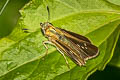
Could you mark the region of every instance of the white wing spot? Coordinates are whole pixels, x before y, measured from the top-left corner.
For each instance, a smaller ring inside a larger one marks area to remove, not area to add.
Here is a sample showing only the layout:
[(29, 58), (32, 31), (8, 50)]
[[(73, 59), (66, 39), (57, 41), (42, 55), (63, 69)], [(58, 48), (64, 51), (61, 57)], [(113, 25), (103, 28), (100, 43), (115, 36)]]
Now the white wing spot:
[(79, 47), (81, 46), (77, 44), (78, 48)]
[(86, 46), (85, 49), (88, 49)]
[(71, 50), (70, 53), (72, 53), (73, 54)]
[(84, 47), (82, 46), (80, 47), (84, 49)]
[(87, 46), (85, 42), (84, 45), (85, 46)]

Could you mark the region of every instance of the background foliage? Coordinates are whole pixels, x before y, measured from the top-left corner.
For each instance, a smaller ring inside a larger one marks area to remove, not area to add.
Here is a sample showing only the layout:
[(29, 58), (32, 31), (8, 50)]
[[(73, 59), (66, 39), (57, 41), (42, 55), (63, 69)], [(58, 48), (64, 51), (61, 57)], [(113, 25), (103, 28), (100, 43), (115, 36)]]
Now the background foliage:
[[(0, 80), (12, 80), (14, 79), (21, 80), (25, 79), (30, 80), (51, 80), (49, 79), (58, 80), (82, 80), (87, 79), (89, 75), (91, 80), (101, 79), (104, 76), (100, 77), (103, 73), (108, 73), (106, 74), (110, 75), (110, 72), (105, 70), (106, 71), (101, 72), (102, 74), (96, 72), (94, 75), (90, 76), (91, 74), (97, 70), (103, 70), (107, 64), (110, 65), (114, 66), (118, 68), (120, 67), (120, 59), (119, 55), (120, 49), (119, 45), (120, 43), (120, 38), (118, 41), (119, 36), (120, 28), (119, 30), (120, 18), (120, 8), (119, 4), (120, 4), (119, 0), (64, 0), (45, 0), (47, 1), (39, 0), (31, 0), (33, 1), (25, 0), (27, 1), (22, 0), (18, 1), (19, 0), (7, 0), (8, 1), (8, 2), (5, 8), (0, 15), (0, 38), (1, 36), (0, 43)], [(39, 23), (47, 21), (47, 14), (46, 5), (48, 5), (50, 9), (51, 18), (50, 22), (55, 26), (71, 31), (81, 34), (89, 38), (92, 42), (94, 44), (99, 47), (100, 51), (100, 53), (98, 57), (87, 61), (86, 67), (80, 67), (75, 64), (68, 58), (71, 69), (69, 70), (67, 67), (63, 58), (57, 50), (56, 52), (56, 48), (48, 44), (49, 48), (49, 54), (46, 56), (44, 56), (46, 50), (42, 44), (42, 40), (43, 41), (47, 39), (41, 34)], [(22, 28), (29, 28), (31, 33), (27, 34), (22, 31)], [(1, 10), (7, 1), (5, 0), (1, 0), (0, 7)], [(20, 14), (19, 15), (19, 10), (25, 3), (25, 6), (20, 10)], [(108, 66), (107, 70), (110, 70)], [(119, 74), (120, 73), (117, 69), (118, 73)], [(113, 68), (112, 66), (113, 70), (116, 70)], [(21, 18), (20, 16), (21, 13)], [(120, 77), (115, 77), (118, 78)]]

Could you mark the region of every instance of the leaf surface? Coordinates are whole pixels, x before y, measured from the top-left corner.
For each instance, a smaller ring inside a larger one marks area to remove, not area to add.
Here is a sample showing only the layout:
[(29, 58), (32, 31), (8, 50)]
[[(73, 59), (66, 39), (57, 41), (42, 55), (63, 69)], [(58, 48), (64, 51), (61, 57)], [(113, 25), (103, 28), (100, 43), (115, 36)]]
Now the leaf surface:
[[(49, 0), (45, 2), (46, 1), (38, 0), (35, 0), (31, 1), (20, 11), (22, 16), (21, 17), (18, 22), (17, 26), (10, 35), (0, 40), (0, 52), (0, 80), (13, 80), (13, 79), (17, 80), (21, 80), (25, 79), (30, 80), (52, 80), (50, 79), (57, 80), (83, 80), (87, 79), (87, 77), (97, 70), (103, 70), (107, 63), (111, 60), (119, 35), (119, 31), (120, 27), (118, 27), (118, 26), (120, 22), (120, 16), (119, 12), (120, 8), (112, 5), (109, 3), (103, 0), (68, 0)], [(83, 35), (87, 37), (91, 40), (94, 45), (98, 46), (100, 51), (99, 55), (95, 58), (87, 61), (85, 67), (80, 67), (75, 64), (68, 58), (69, 64), (71, 68), (69, 70), (62, 55), (57, 51), (55, 47), (48, 45), (49, 49), (48, 55), (45, 56), (45, 52), (46, 50), (43, 45), (41, 41), (48, 40), (41, 34), (39, 23), (42, 22), (46, 22), (47, 20), (47, 13), (46, 6), (48, 5), (50, 9), (50, 18), (51, 16), (50, 22), (55, 26)], [(29, 29), (31, 33), (25, 33), (21, 30), (24, 28), (28, 28)]]

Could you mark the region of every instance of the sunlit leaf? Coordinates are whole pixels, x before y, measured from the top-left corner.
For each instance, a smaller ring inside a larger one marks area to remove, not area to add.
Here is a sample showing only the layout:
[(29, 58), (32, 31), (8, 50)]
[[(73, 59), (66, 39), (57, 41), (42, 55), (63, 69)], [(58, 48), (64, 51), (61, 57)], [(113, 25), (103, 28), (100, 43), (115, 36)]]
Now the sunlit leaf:
[[(50, 79), (57, 80), (83, 80), (87, 79), (87, 77), (97, 70), (103, 70), (107, 63), (111, 60), (119, 35), (119, 30), (120, 28), (118, 26), (120, 22), (120, 16), (119, 12), (120, 8), (118, 7), (112, 6), (107, 2), (103, 0), (68, 0), (50, 0), (46, 1), (34, 0), (28, 4), (20, 11), (22, 16), (20, 18), (16, 28), (13, 31), (8, 37), (1, 39), (0, 44), (2, 44), (0, 52), (0, 80), (11, 80), (16, 79), (21, 80), (25, 79), (30, 80), (52, 80)], [(45, 52), (46, 50), (43, 45), (41, 41), (47, 40), (42, 34), (40, 30), (40, 26), (39, 23), (47, 21), (47, 13), (46, 6), (48, 5), (50, 9), (50, 17), (51, 17), (50, 21), (54, 26), (62, 28), (85, 36), (89, 38), (92, 42), (94, 44), (99, 47), (100, 52), (98, 56), (98, 57), (95, 58), (87, 61), (86, 65), (81, 67), (74, 64), (68, 57), (69, 63), (69, 64), (71, 68), (69, 70), (62, 55), (57, 51), (55, 47), (48, 45), (49, 46), (49, 50), (48, 55), (45, 56)], [(31, 33), (24, 33), (23, 28), (28, 28)], [(7, 46), (5, 45), (8, 44)]]

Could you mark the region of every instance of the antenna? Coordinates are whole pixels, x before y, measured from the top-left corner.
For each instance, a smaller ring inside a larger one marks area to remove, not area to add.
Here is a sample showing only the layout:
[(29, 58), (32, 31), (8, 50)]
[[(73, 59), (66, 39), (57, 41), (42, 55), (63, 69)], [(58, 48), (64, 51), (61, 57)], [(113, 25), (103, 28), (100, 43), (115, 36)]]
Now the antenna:
[(50, 21), (50, 11), (48, 6), (47, 5), (48, 17), (48, 21)]

